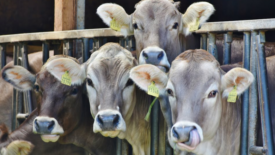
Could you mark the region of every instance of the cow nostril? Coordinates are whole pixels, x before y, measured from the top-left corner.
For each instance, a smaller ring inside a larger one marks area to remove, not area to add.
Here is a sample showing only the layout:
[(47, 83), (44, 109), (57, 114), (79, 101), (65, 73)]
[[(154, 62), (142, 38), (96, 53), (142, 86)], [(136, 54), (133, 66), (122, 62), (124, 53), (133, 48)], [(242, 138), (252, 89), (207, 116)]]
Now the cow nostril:
[(38, 132), (39, 129), (39, 125), (36, 119), (35, 122), (35, 127)]
[(162, 59), (164, 55), (163, 51), (162, 53), (161, 51), (158, 55), (158, 59)]
[(52, 131), (55, 124), (55, 122), (53, 121), (51, 121), (48, 126), (49, 127), (47, 127), (49, 131)]
[(118, 126), (119, 120), (119, 115), (117, 113), (114, 117), (113, 123), (114, 127)]
[(179, 135), (175, 129), (175, 128), (176, 127), (172, 128), (172, 132), (173, 136), (174, 137), (178, 139), (179, 139)]
[(145, 59), (148, 59), (148, 55), (144, 52), (142, 54)]
[(99, 115), (98, 114), (97, 121), (100, 125), (103, 125), (103, 121), (101, 116)]

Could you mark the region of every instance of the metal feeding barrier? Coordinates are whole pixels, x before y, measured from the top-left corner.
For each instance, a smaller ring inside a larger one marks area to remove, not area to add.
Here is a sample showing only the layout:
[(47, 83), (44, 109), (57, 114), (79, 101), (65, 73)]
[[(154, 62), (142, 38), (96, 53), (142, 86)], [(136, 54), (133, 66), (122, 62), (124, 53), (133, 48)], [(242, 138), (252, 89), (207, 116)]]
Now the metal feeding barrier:
[[(201, 34), (201, 48), (207, 50), (217, 59), (218, 57), (216, 42), (216, 34), (224, 34), (224, 53), (223, 64), (230, 64), (231, 60), (231, 45), (233, 38), (233, 32), (243, 32), (244, 51), (243, 52), (243, 67), (251, 71), (256, 80), (242, 96), (242, 117), (241, 140), (241, 155), (254, 154), (259, 154), (274, 155), (273, 140), (271, 125), (271, 120), (269, 110), (268, 92), (265, 54), (264, 44), (265, 42), (265, 31), (275, 29), (275, 19), (265, 19), (261, 20), (234, 21), (222, 22), (215, 22), (205, 23), (196, 33)], [(6, 65), (6, 46), (9, 42), (13, 44), (13, 56), (14, 64), (23, 66), (29, 70), (27, 43), (34, 41), (40, 41), (42, 45), (43, 57), (43, 63), (45, 63), (49, 57), (50, 45), (54, 46), (54, 53), (57, 54), (59, 45), (63, 42), (63, 54), (73, 56), (74, 40), (78, 39), (82, 39), (82, 43), (81, 50), (76, 52), (82, 52), (83, 61), (86, 61), (90, 55), (90, 50), (94, 51), (107, 42), (107, 37), (114, 37), (119, 38), (119, 44), (131, 51), (135, 50), (135, 40), (133, 36), (125, 38), (121, 34), (110, 29), (87, 29), (85, 30), (76, 30), (52, 32), (32, 33), (9, 35), (0, 36), (1, 69)], [(172, 155), (173, 152), (167, 141), (166, 130), (161, 129), (160, 126), (167, 128), (161, 115), (159, 104), (155, 104), (151, 116), (151, 155)], [(31, 91), (24, 93), (14, 90), (13, 89), (12, 131), (18, 126), (17, 118), (22, 120), (28, 116), (33, 109), (32, 97)], [(263, 137), (263, 147), (256, 145), (256, 138), (257, 110), (258, 99), (260, 102), (260, 113), (262, 125)], [(131, 153), (131, 149), (126, 141), (117, 139), (117, 155), (127, 155)], [(16, 114), (24, 113), (20, 115)]]

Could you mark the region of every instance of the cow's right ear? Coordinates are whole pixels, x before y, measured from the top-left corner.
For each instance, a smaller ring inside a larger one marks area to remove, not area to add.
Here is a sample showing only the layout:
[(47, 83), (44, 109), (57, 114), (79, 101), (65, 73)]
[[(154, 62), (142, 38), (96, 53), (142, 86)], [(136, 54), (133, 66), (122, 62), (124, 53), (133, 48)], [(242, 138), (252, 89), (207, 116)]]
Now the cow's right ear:
[(110, 3), (106, 3), (101, 5), (97, 8), (97, 13), (104, 22), (106, 24), (111, 28), (115, 30), (120, 31), (125, 37), (131, 34), (132, 33), (130, 29), (131, 17), (131, 16), (126, 13), (123, 7), (120, 6), (116, 4)]
[(153, 82), (155, 82), (155, 86), (160, 90), (165, 89), (166, 85), (168, 81), (168, 76), (162, 71), (157, 67), (153, 65), (147, 64), (143, 64), (145, 65), (140, 65), (135, 67), (131, 69), (130, 73), (130, 77), (135, 83), (137, 85), (143, 90), (147, 92), (148, 90), (148, 86)]
[(34, 75), (31, 73), (26, 69), (20, 66), (13, 66), (11, 67), (7, 67), (2, 70), (2, 78), (9, 83), (14, 86), (14, 88), (21, 91), (25, 91), (30, 90), (32, 89), (36, 79), (35, 75)]

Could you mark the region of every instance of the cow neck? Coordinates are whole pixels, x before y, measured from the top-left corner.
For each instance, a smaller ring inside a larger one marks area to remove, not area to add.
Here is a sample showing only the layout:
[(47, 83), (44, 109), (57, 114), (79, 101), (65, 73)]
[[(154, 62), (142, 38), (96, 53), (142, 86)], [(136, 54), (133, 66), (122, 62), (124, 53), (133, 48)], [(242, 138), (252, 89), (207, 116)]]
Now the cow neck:
[[(136, 98), (134, 102), (136, 102), (135, 105), (133, 112), (131, 116), (128, 120), (125, 120), (127, 128), (125, 137), (130, 144), (131, 144), (133, 148), (133, 152), (139, 151), (140, 149), (143, 150), (148, 150), (144, 152), (146, 153), (144, 154), (149, 154), (150, 144), (150, 122), (145, 121), (144, 119), (146, 115), (150, 105), (152, 98), (143, 91), (136, 87), (135, 90)], [(138, 152), (137, 154), (143, 154), (139, 152)], [(138, 147), (143, 147), (141, 148), (136, 148)]]
[(240, 144), (240, 137), (241, 117), (241, 104), (240, 99), (235, 103), (228, 103), (226, 98), (222, 99), (222, 110), (220, 123), (217, 131), (212, 141), (212, 146), (215, 146), (214, 151), (216, 151), (209, 154), (223, 154), (228, 155), (235, 154), (239, 154)]
[[(79, 104), (83, 104), (82, 111), (82, 113), (79, 124), (77, 126), (72, 132), (65, 136), (60, 138), (60, 143), (72, 143), (89, 151), (89, 153), (93, 154), (112, 155), (115, 150), (115, 139), (107, 138), (106, 138), (99, 134), (94, 133), (93, 130), (93, 124), (94, 120), (89, 110), (89, 101), (88, 101), (86, 96), (84, 97), (83, 95), (83, 103), (79, 103)], [(108, 146), (108, 149), (106, 149), (106, 146)]]

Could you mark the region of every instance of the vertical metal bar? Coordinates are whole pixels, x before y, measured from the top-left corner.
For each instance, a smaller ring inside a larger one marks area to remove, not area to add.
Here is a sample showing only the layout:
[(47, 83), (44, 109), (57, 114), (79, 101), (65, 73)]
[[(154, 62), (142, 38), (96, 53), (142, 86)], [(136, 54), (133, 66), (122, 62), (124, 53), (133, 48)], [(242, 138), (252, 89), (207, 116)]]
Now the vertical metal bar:
[(272, 130), (272, 126), (270, 118), (269, 99), (268, 94), (267, 75), (266, 61), (265, 54), (265, 49), (264, 45), (265, 41), (265, 33), (264, 31), (260, 31), (258, 37), (258, 58), (260, 70), (259, 69), (260, 76), (261, 82), (260, 80), (262, 92), (261, 94), (262, 96), (262, 101), (261, 101), (264, 107), (264, 115), (266, 131), (267, 152), (268, 155), (274, 155), (274, 150), (273, 146), (274, 146)]
[(122, 142), (122, 154), (120, 155), (129, 155), (129, 143), (125, 140), (121, 140)]
[(82, 54), (83, 62), (85, 62), (89, 59), (90, 55), (89, 48), (89, 39), (87, 38), (83, 38), (82, 41), (82, 46), (83, 50), (82, 48)]
[[(17, 124), (16, 114), (17, 116), (17, 107), (16, 109), (17, 102), (16, 98), (17, 94), (17, 90), (13, 88), (13, 92), (12, 105), (12, 118), (11, 129), (13, 132), (16, 128)], [(19, 50), (18, 45), (19, 47), (18, 43), (14, 43), (13, 48), (13, 59), (14, 65), (17, 65), (18, 53), (18, 48)]]
[(158, 155), (158, 145), (159, 135), (158, 137), (159, 133), (158, 128), (159, 118), (158, 120), (160, 106), (159, 103), (159, 101), (157, 101), (153, 106), (152, 110), (151, 121), (151, 142), (150, 155)]
[[(246, 90), (243, 95), (242, 98), (242, 112), (241, 131), (241, 155), (247, 155), (248, 151), (248, 131), (249, 107), (249, 90)], [(250, 49), (251, 43), (250, 36), (250, 32), (244, 32), (243, 39), (244, 46), (243, 55), (243, 67), (248, 70), (250, 69)]]
[(201, 41), (200, 45), (201, 43), (200, 48), (206, 50), (207, 50), (207, 34), (201, 34)]
[(218, 59), (218, 55), (216, 45), (216, 35), (213, 33), (209, 33), (208, 38), (209, 36), (209, 39), (208, 52), (212, 54), (216, 59), (217, 61)]
[[(256, 127), (257, 123), (257, 110), (258, 100), (257, 81), (257, 62), (256, 43), (256, 37), (257, 33), (256, 31), (252, 31), (251, 34), (251, 42), (250, 61), (250, 70), (253, 75), (255, 80), (254, 81), (251, 85), (249, 89), (249, 137), (248, 141), (249, 147), (254, 146), (256, 143), (257, 131)], [(247, 147), (246, 149), (248, 149)]]
[(73, 56), (73, 41), (71, 40), (64, 40), (63, 43), (63, 53), (64, 55)]
[(49, 56), (49, 42), (48, 41), (44, 41), (42, 44), (43, 56), (43, 64), (48, 60)]
[[(16, 116), (17, 114), (18, 113), (23, 113), (24, 107), (25, 109), (24, 99), (23, 92), (19, 91), (17, 91), (16, 94), (16, 102), (17, 100), (16, 107), (17, 111)], [(17, 52), (18, 52), (17, 57), (17, 65), (18, 65), (22, 66), (23, 64), (22, 60), (21, 45), (23, 44), (19, 43)], [(17, 128), (19, 124), (19, 123), (23, 123), (22, 122), (18, 122), (17, 120)]]
[(117, 137), (116, 148), (116, 155), (121, 155), (122, 153), (122, 140), (118, 138)]
[(85, 27), (85, 0), (77, 0), (76, 15), (76, 29), (84, 29)]
[[(25, 109), (25, 113), (26, 113), (30, 114), (33, 110), (32, 96), (32, 92), (31, 91), (27, 91), (25, 94), (25, 100), (24, 104), (25, 106), (23, 107), (27, 107)], [(21, 47), (22, 57), (22, 66), (28, 70), (30, 69), (29, 65), (28, 56), (27, 44), (25, 43), (23, 43)], [(43, 59), (44, 57), (44, 48), (43, 50)]]
[(0, 66), (1, 64), (0, 69), (2, 69), (6, 64), (6, 44), (0, 44), (0, 51), (1, 63)]
[(223, 53), (224, 51), (223, 56), (223, 64), (230, 64), (231, 62), (231, 51), (232, 35), (234, 33), (230, 32), (226, 32), (228, 33), (224, 34), (224, 49)]

